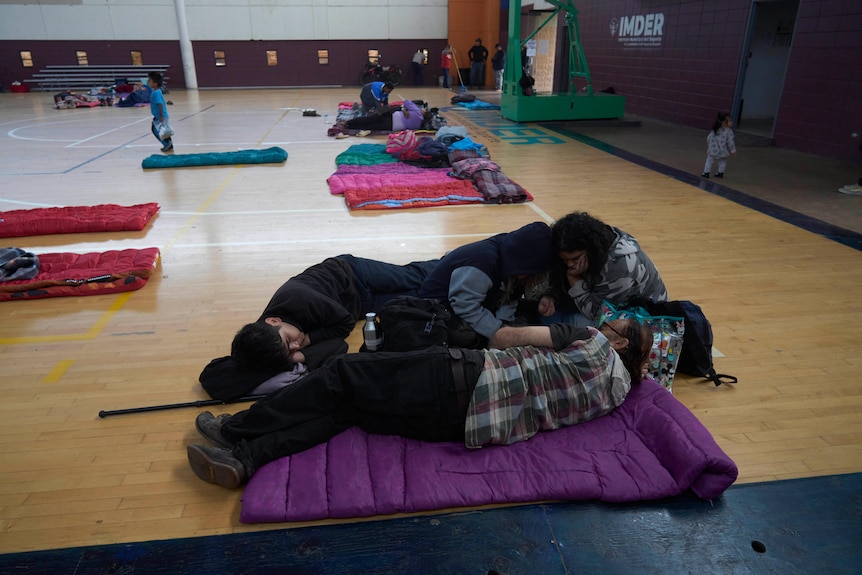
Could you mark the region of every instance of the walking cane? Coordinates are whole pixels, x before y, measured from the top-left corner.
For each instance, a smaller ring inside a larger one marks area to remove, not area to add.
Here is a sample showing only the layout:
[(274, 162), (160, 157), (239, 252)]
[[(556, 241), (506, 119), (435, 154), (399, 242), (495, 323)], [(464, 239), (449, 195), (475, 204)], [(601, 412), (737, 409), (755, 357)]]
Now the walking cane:
[(263, 395), (254, 395), (252, 396), (246, 396), (230, 400), (201, 400), (189, 402), (141, 407), (113, 410), (101, 410), (98, 415), (101, 419), (109, 416), (172, 409), (188, 407), (199, 407), (215, 405), (221, 405), (244, 402), (252, 402), (267, 396)]

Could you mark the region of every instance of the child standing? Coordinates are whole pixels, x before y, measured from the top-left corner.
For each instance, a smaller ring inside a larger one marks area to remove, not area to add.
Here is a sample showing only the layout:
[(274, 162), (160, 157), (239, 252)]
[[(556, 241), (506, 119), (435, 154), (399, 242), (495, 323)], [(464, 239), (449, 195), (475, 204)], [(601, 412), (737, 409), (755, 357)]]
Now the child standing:
[(153, 120), (151, 128), (153, 134), (162, 145), (161, 152), (167, 152), (173, 151), (172, 134), (163, 139), (159, 134), (159, 125), (166, 124), (169, 116), (161, 87), (163, 82), (163, 78), (161, 73), (153, 71), (148, 73), (148, 85), (152, 91), (150, 95), (150, 104)]
[(732, 127), (733, 123), (730, 114), (726, 113), (718, 113), (712, 128), (707, 137), (708, 153), (702, 177), (709, 178), (713, 164), (717, 159), (718, 163), (718, 170), (714, 175), (718, 178), (723, 178), (727, 162), (728, 157), (736, 152)]

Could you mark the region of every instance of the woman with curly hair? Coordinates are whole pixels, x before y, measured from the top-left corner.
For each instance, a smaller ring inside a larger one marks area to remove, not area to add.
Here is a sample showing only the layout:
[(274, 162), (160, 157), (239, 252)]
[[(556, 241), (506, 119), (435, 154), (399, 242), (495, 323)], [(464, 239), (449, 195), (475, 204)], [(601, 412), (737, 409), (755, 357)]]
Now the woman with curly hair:
[(608, 225), (584, 212), (573, 212), (552, 224), (552, 241), (557, 257), (550, 268), (549, 287), (539, 302), (539, 314), (543, 317), (542, 324), (559, 321), (582, 326), (596, 324), (603, 299), (617, 305), (636, 300), (668, 301), (667, 291), (658, 271), (634, 237), (619, 229)]

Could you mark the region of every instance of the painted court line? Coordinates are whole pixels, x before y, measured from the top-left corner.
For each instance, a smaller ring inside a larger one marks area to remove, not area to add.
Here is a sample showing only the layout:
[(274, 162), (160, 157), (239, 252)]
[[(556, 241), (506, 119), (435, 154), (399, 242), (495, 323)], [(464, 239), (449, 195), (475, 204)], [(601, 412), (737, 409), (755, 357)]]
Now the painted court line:
[(75, 361), (74, 359), (60, 360), (53, 369), (43, 378), (42, 383), (55, 383), (62, 377)]

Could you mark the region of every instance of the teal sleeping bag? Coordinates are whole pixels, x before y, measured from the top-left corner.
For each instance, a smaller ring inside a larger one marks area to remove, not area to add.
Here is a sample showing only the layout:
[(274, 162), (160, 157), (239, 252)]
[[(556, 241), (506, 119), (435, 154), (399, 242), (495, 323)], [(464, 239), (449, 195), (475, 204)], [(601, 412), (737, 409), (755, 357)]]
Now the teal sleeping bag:
[(143, 169), (150, 169), (226, 165), (277, 163), (284, 163), (288, 156), (287, 152), (278, 146), (265, 149), (252, 149), (229, 152), (215, 152), (191, 154), (166, 154), (152, 155), (144, 159), (142, 163)]

